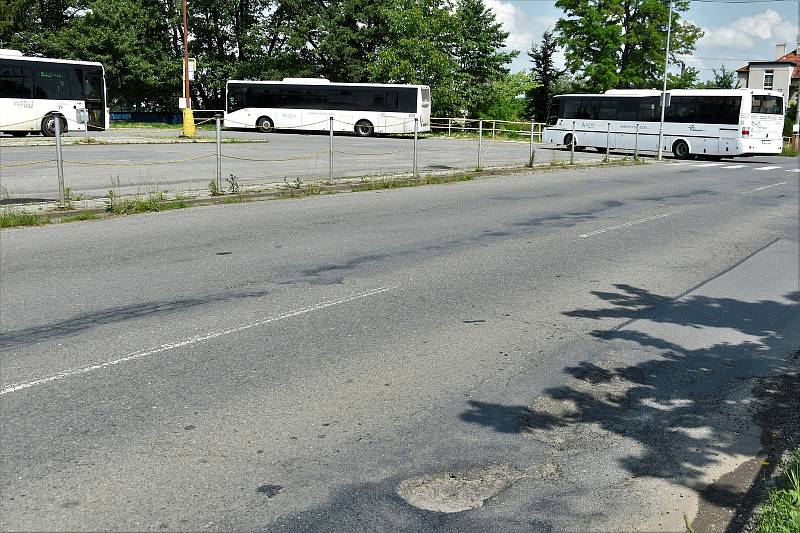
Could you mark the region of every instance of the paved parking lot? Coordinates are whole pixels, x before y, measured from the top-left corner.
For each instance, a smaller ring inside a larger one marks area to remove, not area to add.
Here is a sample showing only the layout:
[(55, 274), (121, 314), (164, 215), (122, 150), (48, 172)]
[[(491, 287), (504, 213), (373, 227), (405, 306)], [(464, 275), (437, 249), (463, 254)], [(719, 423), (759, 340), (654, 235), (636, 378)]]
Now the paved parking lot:
[[(63, 148), (65, 183), (72, 191), (88, 196), (102, 196), (114, 185), (122, 194), (145, 193), (156, 190), (182, 191), (204, 189), (215, 175), (216, 151), (212, 131), (202, 130), (197, 133), (202, 142), (175, 144), (119, 144), (123, 139), (139, 143), (141, 139), (177, 140), (179, 130), (114, 129), (91, 135), (100, 141), (114, 144), (67, 145)], [(223, 146), (223, 179), (234, 173), (241, 186), (295, 179), (312, 180), (328, 179), (329, 170), (329, 138), (327, 134), (261, 133), (238, 131), (224, 131), (226, 142)], [(3, 136), (0, 140), (0, 181), (7, 197), (53, 199), (58, 195), (54, 145), (51, 139), (29, 137), (21, 140)], [(347, 135), (337, 135), (334, 139), (334, 175), (338, 178), (350, 176), (376, 176), (412, 171), (413, 138), (405, 137), (359, 138)], [(431, 137), (420, 138), (418, 145), (418, 164), (420, 173), (475, 168), (478, 163), (478, 144), (476, 140)], [(521, 165), (528, 161), (529, 145), (525, 142), (497, 141), (487, 138), (483, 145), (481, 166), (486, 167)], [(567, 151), (537, 145), (537, 161), (564, 160), (570, 158)], [(596, 151), (575, 154), (578, 160), (597, 160), (600, 156)], [(68, 134), (67, 138), (78, 138), (81, 134)]]

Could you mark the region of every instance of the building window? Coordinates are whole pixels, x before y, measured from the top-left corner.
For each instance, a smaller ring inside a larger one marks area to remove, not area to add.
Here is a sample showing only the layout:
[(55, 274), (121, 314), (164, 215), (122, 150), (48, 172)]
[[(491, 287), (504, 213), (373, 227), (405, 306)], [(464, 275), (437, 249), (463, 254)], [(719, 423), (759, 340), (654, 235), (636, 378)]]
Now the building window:
[(764, 74), (764, 79), (763, 88), (766, 90), (773, 90), (774, 70), (766, 70)]

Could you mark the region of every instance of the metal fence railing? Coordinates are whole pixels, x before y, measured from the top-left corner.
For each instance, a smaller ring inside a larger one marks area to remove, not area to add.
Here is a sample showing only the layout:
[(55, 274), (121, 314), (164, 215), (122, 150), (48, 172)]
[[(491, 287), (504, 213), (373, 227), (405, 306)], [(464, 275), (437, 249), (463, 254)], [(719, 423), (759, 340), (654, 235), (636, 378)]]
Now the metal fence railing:
[(464, 133), (477, 133), (481, 127), (483, 133), (492, 138), (503, 136), (514, 139), (523, 138), (529, 138), (532, 133), (534, 142), (541, 142), (543, 130), (547, 124), (532, 121), (528, 122), (456, 117), (436, 117), (431, 119), (431, 130), (441, 132), (445, 132), (449, 135)]
[[(87, 134), (76, 132), (71, 119), (67, 119), (67, 128), (59, 128), (57, 138), (0, 139), (1, 204), (12, 205), (14, 199), (49, 199), (64, 208), (77, 198), (87, 201), (138, 194), (142, 191), (179, 195), (201, 193), (206, 188), (214, 195), (227, 187), (232, 191), (258, 191), (268, 187), (292, 187), (326, 185), (344, 178), (352, 180), (388, 180), (410, 175), (416, 178), (441, 173), (529, 166), (536, 164), (559, 165), (575, 162), (574, 150), (539, 150), (543, 125), (537, 123), (454, 118), (434, 120), (433, 131), (470, 132), (468, 139), (448, 141), (439, 136), (419, 134), (419, 122), (412, 117), (404, 130), (412, 133), (384, 137), (362, 138), (357, 135), (339, 135), (340, 130), (358, 133), (357, 125), (328, 117), (284, 131), (301, 131), (308, 135), (289, 137), (252, 131), (252, 125), (242, 125), (242, 129), (222, 129), (219, 110), (195, 111), (197, 124), (207, 123), (209, 127), (192, 139), (180, 138), (176, 128), (155, 131), (150, 135), (139, 130)], [(506, 142), (512, 138), (520, 142)]]

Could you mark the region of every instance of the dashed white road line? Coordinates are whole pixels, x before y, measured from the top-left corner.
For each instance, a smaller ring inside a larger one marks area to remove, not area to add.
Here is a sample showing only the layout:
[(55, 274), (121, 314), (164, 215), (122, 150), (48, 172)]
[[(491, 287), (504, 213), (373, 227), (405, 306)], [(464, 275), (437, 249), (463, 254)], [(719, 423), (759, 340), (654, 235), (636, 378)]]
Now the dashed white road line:
[(319, 303), (305, 308), (295, 310), (282, 315), (270, 317), (254, 322), (222, 331), (209, 333), (178, 341), (161, 345), (155, 348), (126, 355), (117, 359), (102, 362), (70, 370), (65, 370), (49, 376), (34, 380), (10, 385), (0, 391), (0, 395), (3, 395), (77, 375), (87, 373), (174, 349), (192, 345), (201, 342), (241, 332), (248, 329), (346, 303), (389, 291), (397, 287), (385, 287), (339, 299)]
[(766, 189), (774, 187), (788, 183), (789, 182), (779, 182), (781, 183), (777, 183), (757, 188), (747, 191), (740, 193), (744, 195), (748, 194)]
[(681, 212), (680, 210), (666, 213), (649, 217), (632, 221), (622, 224), (605, 228), (584, 234), (579, 235), (579, 237), (584, 238), (619, 229), (650, 221), (670, 216)]
[(777, 169), (782, 167), (779, 166), (766, 166), (762, 167), (758, 167), (753, 170), (760, 170), (764, 171)]
[(786, 170), (787, 172), (800, 173), (800, 169), (796, 168), (794, 169), (788, 169)]
[(700, 168), (706, 167), (710, 167), (719, 166), (723, 164), (724, 163), (715, 162), (711, 162), (713, 163), (707, 163), (695, 165), (698, 167), (702, 167)]
[(730, 166), (726, 166), (720, 167), (723, 169), (734, 169), (743, 168), (747, 165), (728, 165)]

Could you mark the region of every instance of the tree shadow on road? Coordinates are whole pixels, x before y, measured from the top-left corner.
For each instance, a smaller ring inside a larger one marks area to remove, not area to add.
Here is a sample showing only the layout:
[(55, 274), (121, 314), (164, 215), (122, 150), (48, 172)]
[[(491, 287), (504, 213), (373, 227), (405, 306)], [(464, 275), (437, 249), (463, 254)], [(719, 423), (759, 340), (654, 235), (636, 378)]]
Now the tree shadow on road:
[[(786, 301), (750, 301), (694, 295), (678, 300), (620, 283), (615, 292), (592, 292), (606, 304), (596, 309), (578, 309), (564, 313), (568, 316), (597, 320), (611, 318), (623, 319), (623, 329), (596, 330), (591, 333), (601, 344), (598, 356), (565, 369), (567, 383), (550, 388), (526, 406), (472, 402), (460, 418), (466, 422), (483, 425), (503, 433), (523, 433), (550, 445), (556, 455), (576, 453), (581, 449), (620, 445), (625, 441), (637, 451), (622, 456), (619, 464), (633, 476), (647, 476), (671, 480), (689, 488), (702, 489), (708, 482), (703, 478), (708, 468), (718, 464), (721, 454), (753, 454), (752, 441), (741, 437), (751, 427), (750, 416), (742, 416), (741, 403), (756, 400), (750, 392), (758, 377), (785, 371), (796, 364), (787, 359), (787, 341), (777, 330), (790, 331), (800, 323), (800, 291), (785, 295)], [(729, 505), (732, 495), (723, 491), (710, 491), (706, 497), (719, 500), (711, 503)]]

